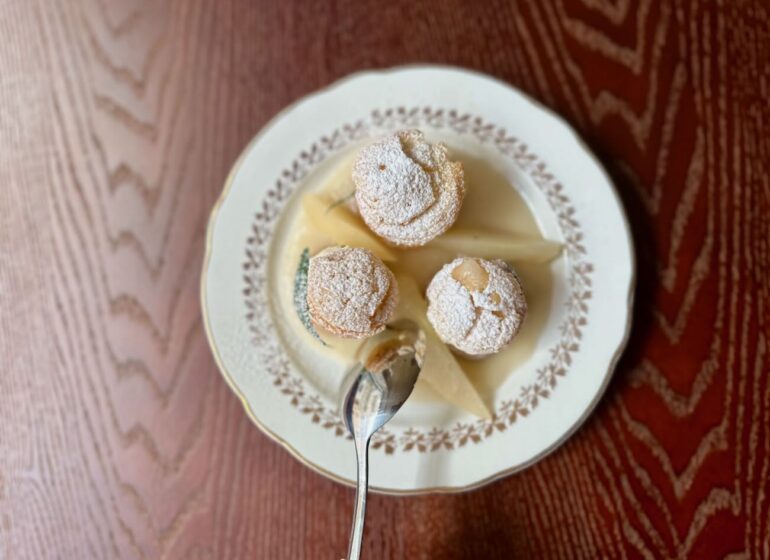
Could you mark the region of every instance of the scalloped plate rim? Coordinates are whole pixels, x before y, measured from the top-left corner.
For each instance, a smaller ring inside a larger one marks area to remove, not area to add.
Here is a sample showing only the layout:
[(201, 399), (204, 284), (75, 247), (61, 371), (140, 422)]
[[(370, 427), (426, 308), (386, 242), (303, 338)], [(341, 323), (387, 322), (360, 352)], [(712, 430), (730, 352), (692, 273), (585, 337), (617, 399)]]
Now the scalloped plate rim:
[(223, 189), (211, 211), (206, 230), (206, 246), (202, 269), (200, 292), (204, 329), (216, 363), (228, 386), (238, 396), (247, 415), (267, 436), (278, 443), (302, 463), (326, 477), (346, 485), (352, 485), (352, 481), (307, 460), (293, 445), (271, 430), (260, 421), (243, 393), (225, 368), (212, 332), (206, 294), (206, 289), (216, 220), (220, 209), (230, 191), (233, 181), (243, 162), (252, 149), (282, 118), (302, 105), (308, 100), (330, 94), (351, 81), (372, 75), (396, 74), (405, 70), (443, 70), (486, 80), (508, 89), (560, 124), (563, 131), (569, 133), (572, 139), (603, 177), (618, 209), (628, 244), (630, 275), (628, 286), (625, 328), (600, 385), (591, 401), (579, 417), (557, 440), (527, 461), (462, 486), (431, 486), (412, 489), (403, 489), (372, 487), (375, 492), (397, 495), (412, 495), (434, 493), (457, 493), (477, 488), (525, 469), (552, 453), (579, 429), (596, 407), (604, 394), (630, 336), (636, 279), (636, 265), (629, 223), (618, 194), (607, 172), (579, 135), (567, 122), (544, 105), (508, 84), (494, 77), (474, 71), (445, 65), (424, 65), (418, 64), (357, 72), (344, 77), (293, 102), (268, 121), (240, 153), (227, 176)]

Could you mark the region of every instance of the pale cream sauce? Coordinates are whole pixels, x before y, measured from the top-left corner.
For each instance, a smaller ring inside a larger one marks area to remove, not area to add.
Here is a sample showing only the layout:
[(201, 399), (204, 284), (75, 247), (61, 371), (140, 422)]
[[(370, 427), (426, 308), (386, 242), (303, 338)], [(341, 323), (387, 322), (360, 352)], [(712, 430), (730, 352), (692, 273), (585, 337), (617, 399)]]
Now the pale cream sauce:
[[(544, 239), (527, 204), (505, 177), (478, 159), (459, 152), (453, 156), (464, 164), (467, 194), (456, 225), (465, 228), (485, 229), (533, 240)], [(511, 344), (497, 354), (476, 360), (457, 356), (458, 360), (484, 399), (488, 399), (507, 377), (529, 358), (536, 346), (537, 340), (547, 321), (552, 298), (553, 280), (549, 264), (513, 262), (513, 265), (521, 280), (527, 298), (528, 314), (520, 332)], [(408, 271), (424, 291), (435, 273), (445, 264), (457, 256), (449, 251), (428, 246), (412, 249), (393, 249), (397, 254), (397, 262), (387, 264), (395, 271)], [(291, 241), (286, 252), (282, 276), (286, 279), (282, 284), (288, 292), (281, 300), (290, 302), (294, 276), (301, 252), (307, 246), (313, 255), (332, 243), (316, 232), (310, 233), (305, 226), (302, 212), (296, 212), (288, 226)], [(352, 194), (354, 187), (350, 174), (353, 156), (343, 160), (316, 191), (331, 195), (331, 199), (341, 199)], [(349, 360), (360, 346), (360, 341), (341, 339), (323, 332), (323, 337), (343, 359)], [(414, 393), (416, 398), (431, 398), (432, 392), (424, 387)]]

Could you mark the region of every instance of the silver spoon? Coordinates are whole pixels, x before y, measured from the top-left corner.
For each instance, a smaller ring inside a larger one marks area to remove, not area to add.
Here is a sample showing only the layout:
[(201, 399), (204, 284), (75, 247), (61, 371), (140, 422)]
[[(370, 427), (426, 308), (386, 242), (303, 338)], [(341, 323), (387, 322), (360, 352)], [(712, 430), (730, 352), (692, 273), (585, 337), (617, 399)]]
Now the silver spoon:
[(411, 394), (421, 368), (423, 342), (406, 330), (376, 338), (364, 345), (364, 360), (352, 369), (348, 375), (341, 408), (343, 419), (354, 440), (357, 459), (357, 486), (354, 515), (347, 560), (359, 560), (363, 536), (368, 485), (368, 449), (371, 436), (394, 416)]

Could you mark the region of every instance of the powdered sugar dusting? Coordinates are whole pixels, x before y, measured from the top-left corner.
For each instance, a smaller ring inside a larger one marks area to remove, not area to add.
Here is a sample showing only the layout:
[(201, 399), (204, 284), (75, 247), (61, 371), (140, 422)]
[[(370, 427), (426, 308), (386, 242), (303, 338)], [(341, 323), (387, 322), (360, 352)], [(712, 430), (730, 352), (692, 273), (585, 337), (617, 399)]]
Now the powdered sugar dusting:
[(421, 132), (417, 130), (406, 130), (387, 137), (361, 150), (354, 164), (352, 176), (356, 187), (356, 201), (362, 218), (375, 233), (397, 245), (408, 246), (423, 245), (450, 227), (456, 219), (465, 193), (461, 163), (448, 161), (446, 146), (432, 145), (425, 141)]
[(329, 247), (311, 258), (308, 270), (308, 285), (307, 298), (310, 316), (317, 325), (337, 335), (353, 338), (363, 338), (380, 332), (392, 316), (397, 300), (397, 288), (393, 274), (379, 259), (366, 249), (343, 247)]
[(503, 261), (475, 260), (489, 273), (489, 282), (483, 290), (469, 290), (452, 276), (452, 271), (463, 263), (464, 258), (459, 258), (446, 265), (434, 276), (427, 290), (429, 320), (441, 338), (461, 351), (471, 355), (482, 355), (497, 352), (510, 342), (519, 330), (527, 311), (525, 296), (517, 277), (509, 265)]
[(428, 209), (436, 201), (428, 173), (414, 160), (405, 153), (397, 136), (391, 136), (378, 143), (362, 149), (353, 169), (353, 176), (356, 184), (366, 185), (357, 191), (360, 202), (369, 208), (376, 208), (383, 223), (394, 225), (405, 225)]

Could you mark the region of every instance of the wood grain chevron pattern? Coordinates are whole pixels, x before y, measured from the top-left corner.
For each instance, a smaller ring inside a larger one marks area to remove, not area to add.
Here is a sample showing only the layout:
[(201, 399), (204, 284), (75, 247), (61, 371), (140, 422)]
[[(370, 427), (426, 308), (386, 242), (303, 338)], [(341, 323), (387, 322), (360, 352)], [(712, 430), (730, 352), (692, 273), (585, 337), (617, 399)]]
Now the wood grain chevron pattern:
[(424, 61), (461, 65), (494, 74), (543, 101), (573, 123), (611, 171), (632, 221), (640, 269), (632, 340), (605, 399), (588, 424), (556, 454), (521, 474), (466, 495), (401, 498), (372, 497), (366, 549), (369, 558), (452, 559), (565, 558), (770, 558), (770, 136), (770, 6), (760, 0), (553, 0), (485, 3), (339, 0), (325, 3), (236, 0), (5, 0), (0, 6), (0, 452), (0, 559), (67, 558), (339, 558), (344, 551), (353, 494), (306, 469), (253, 428), (215, 370), (201, 327), (197, 293), (206, 217), (231, 163), (251, 136), (284, 105), (355, 70)]

